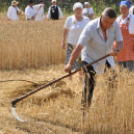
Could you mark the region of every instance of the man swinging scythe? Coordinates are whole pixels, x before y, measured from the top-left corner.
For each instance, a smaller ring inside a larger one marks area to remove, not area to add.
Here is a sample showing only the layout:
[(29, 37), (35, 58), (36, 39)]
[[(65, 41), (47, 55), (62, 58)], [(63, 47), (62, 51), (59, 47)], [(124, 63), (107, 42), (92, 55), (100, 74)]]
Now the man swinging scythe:
[[(123, 49), (124, 43), (123, 45), (123, 40), (120, 28), (118, 24), (115, 20), (116, 20), (117, 16), (116, 12), (111, 8), (106, 8), (103, 12), (100, 18), (94, 20), (88, 23), (81, 34), (77, 45), (75, 49), (72, 54), (68, 63), (65, 67), (65, 71), (68, 72), (70, 72), (71, 67), (73, 63), (81, 52), (82, 58), (82, 66), (85, 66), (90, 63), (94, 60), (106, 54), (109, 54), (109, 52), (111, 56), (104, 59), (88, 67), (83, 68), (83, 69), (85, 76), (85, 83), (82, 100), (83, 108), (88, 107), (91, 105), (91, 102), (96, 81), (95, 76), (96, 73), (100, 73), (101, 71), (100, 65), (104, 65), (106, 67), (115, 69), (115, 64), (112, 56), (117, 56)], [(116, 49), (114, 50), (112, 50), (113, 46), (113, 41), (116, 41), (117, 43), (118, 44)]]
[[(35, 93), (41, 90), (46, 87), (51, 85), (56, 82), (68, 77), (74, 74), (80, 70), (81, 68), (75, 71), (71, 72), (70, 73), (71, 66), (78, 56), (82, 49), (82, 60), (83, 68), (85, 75), (85, 85), (83, 93), (82, 101), (83, 107), (86, 107), (86, 105), (90, 106), (91, 104), (91, 100), (92, 98), (95, 85), (95, 75), (96, 73), (100, 73), (100, 69), (97, 70), (99, 64), (104, 64), (102, 65), (109, 67), (107, 68), (113, 67), (114, 69), (115, 65), (112, 56), (117, 56), (123, 49), (124, 43), (123, 45), (123, 40), (120, 28), (117, 22), (115, 22), (117, 16), (115, 11), (111, 8), (106, 8), (103, 12), (100, 18), (99, 18), (88, 23), (86, 27), (84, 29), (79, 39), (78, 44), (72, 54), (69, 62), (65, 67), (65, 71), (69, 73), (40, 87), (16, 99), (11, 102), (11, 106), (12, 112), (16, 119), (22, 122), (24, 121), (20, 119), (15, 112), (15, 107), (18, 102)], [(115, 50), (112, 50), (113, 46), (113, 40), (117, 41), (117, 46)], [(90, 75), (90, 78), (87, 76)]]

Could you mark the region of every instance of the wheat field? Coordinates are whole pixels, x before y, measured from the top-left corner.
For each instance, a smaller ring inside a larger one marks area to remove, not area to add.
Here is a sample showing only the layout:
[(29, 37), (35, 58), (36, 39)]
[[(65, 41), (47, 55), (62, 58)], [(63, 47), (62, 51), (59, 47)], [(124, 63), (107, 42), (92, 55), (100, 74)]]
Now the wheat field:
[[(134, 134), (134, 102), (134, 72), (130, 73), (124, 69), (121, 73), (117, 67), (116, 72), (116, 78), (109, 82), (108, 76), (113, 77), (112, 71), (108, 71), (103, 75), (97, 75), (97, 81), (94, 93), (91, 107), (88, 110), (88, 114), (85, 120), (83, 122), (81, 107), (82, 109), (81, 99), (84, 83), (78, 83), (78, 74), (74, 74), (72, 82), (67, 78), (48, 87), (21, 101), (17, 105), (16, 111), (19, 117), (29, 122), (22, 123), (17, 121), (11, 113), (10, 102), (14, 99), (23, 95), (52, 80), (63, 76), (65, 73), (63, 69), (65, 60), (65, 52), (61, 48), (62, 35), (63, 27), (66, 17), (62, 20), (56, 21), (49, 21), (45, 20), (42, 22), (26, 22), (24, 16), (20, 16), (20, 22), (9, 22), (5, 15), (1, 14), (0, 17), (0, 43), (0, 81), (9, 80), (28, 80), (39, 84), (36, 86), (31, 83), (19, 81), (9, 82), (0, 82), (0, 130), (0, 134)], [(109, 87), (110, 83), (113, 83), (113, 87)]]
[(0, 69), (21, 69), (19, 70), (26, 68), (38, 68), (42, 66), (48, 66), (52, 64), (62, 63), (64, 62), (64, 58), (65, 52), (61, 50), (62, 31), (63, 31), (64, 20), (58, 21), (49, 21), (49, 22), (46, 20), (42, 22), (30, 22), (26, 21), (24, 16), (20, 16), (20, 21), (18, 22), (14, 22), (8, 21), (5, 15), (1, 15), (0, 28), (0, 57)]

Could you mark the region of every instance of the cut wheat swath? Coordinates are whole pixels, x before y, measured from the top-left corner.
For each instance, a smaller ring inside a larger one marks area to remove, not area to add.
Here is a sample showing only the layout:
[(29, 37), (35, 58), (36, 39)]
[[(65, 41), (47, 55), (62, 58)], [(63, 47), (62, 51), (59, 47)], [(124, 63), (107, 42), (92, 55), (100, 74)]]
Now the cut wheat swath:
[[(16, 99), (11, 102), (11, 110), (14, 116), (18, 121), (23, 122), (25, 121), (21, 119), (20, 119), (18, 115), (16, 114), (15, 110), (16, 106), (15, 105), (20, 101), (35, 93), (48, 86), (52, 85), (52, 84), (57, 82), (74, 74), (80, 70), (81, 68), (77, 70), (67, 74), (59, 78), (57, 78), (57, 79), (50, 82), (32, 91)], [(95, 63), (101, 60), (106, 58), (107, 57), (111, 55), (109, 54), (107, 54), (107, 55), (100, 58), (96, 60), (85, 66), (86, 67), (90, 66)]]

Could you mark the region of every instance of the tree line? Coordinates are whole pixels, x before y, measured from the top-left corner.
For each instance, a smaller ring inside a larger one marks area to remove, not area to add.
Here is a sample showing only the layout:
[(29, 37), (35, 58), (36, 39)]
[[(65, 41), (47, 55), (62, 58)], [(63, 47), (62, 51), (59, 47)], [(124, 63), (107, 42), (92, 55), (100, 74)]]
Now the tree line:
[[(100, 15), (103, 10), (107, 7), (113, 7), (117, 12), (118, 14), (119, 12), (119, 8), (118, 3), (119, 5), (120, 0), (91, 0), (87, 1), (89, 2), (92, 8), (93, 8), (96, 15)], [(72, 13), (72, 8), (74, 3), (79, 2), (83, 3), (83, 5), (86, 0), (64, 0), (66, 1), (61, 0), (57, 0), (57, 5), (61, 7), (62, 10), (65, 14), (65, 12), (68, 13)], [(0, 12), (3, 12), (7, 10), (7, 9), (11, 4), (11, 0), (0, 0)], [(30, 0), (18, 0), (19, 2), (18, 8), (19, 7), (24, 11), (27, 5), (28, 5), (28, 1)], [(44, 0), (45, 6), (45, 12), (47, 12), (49, 7), (51, 4), (51, 0)], [(33, 0), (35, 4), (38, 4), (38, 1), (40, 0)], [(133, 4), (134, 4), (134, 0), (130, 0)]]

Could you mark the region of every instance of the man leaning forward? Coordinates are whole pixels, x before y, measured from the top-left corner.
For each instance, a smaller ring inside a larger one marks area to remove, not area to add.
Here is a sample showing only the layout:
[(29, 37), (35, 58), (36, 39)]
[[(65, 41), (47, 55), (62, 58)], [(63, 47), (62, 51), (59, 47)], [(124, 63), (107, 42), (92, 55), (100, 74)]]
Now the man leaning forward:
[[(112, 68), (115, 68), (115, 64), (112, 56), (116, 56), (123, 50), (124, 42), (123, 44), (123, 39), (120, 28), (117, 22), (115, 21), (117, 17), (117, 15), (114, 9), (110, 8), (106, 8), (103, 12), (100, 18), (98, 18), (88, 23), (84, 29), (83, 30), (78, 41), (78, 43), (72, 54), (68, 63), (65, 67), (64, 69), (66, 72), (70, 72), (71, 67), (73, 63), (81, 52), (82, 58), (82, 66), (84, 66), (94, 61), (95, 60), (108, 54), (111, 56), (94, 64), (93, 65), (83, 69), (85, 76), (85, 83), (82, 100), (83, 108), (84, 108), (91, 105), (91, 101), (92, 99), (93, 93), (95, 86), (96, 79), (95, 78), (96, 73), (100, 73), (102, 71), (100, 67), (100, 66), (104, 65), (104, 67)], [(111, 49), (113, 48), (113, 42), (115, 41), (117, 42), (117, 46), (115, 50)], [(105, 68), (102, 70), (104, 71)]]

